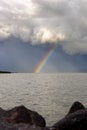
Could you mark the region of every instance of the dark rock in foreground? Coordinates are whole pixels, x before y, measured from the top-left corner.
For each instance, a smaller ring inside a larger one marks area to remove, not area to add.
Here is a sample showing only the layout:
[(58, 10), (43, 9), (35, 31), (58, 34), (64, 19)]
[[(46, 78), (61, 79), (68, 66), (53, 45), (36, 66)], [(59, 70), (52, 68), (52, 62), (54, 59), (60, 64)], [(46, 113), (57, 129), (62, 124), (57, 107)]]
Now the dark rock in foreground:
[(45, 127), (46, 125), (46, 123), (43, 117), (36, 112), (34, 111), (32, 111), (28, 109), (23, 106), (18, 106), (20, 107), (16, 107), (8, 111), (7, 112), (7, 116), (6, 121), (9, 123), (17, 124), (22, 123), (28, 124), (36, 126)]
[[(21, 127), (21, 130), (22, 130), (22, 126), (23, 128), (23, 130), (27, 130), (28, 128), (31, 130), (30, 127), (31, 125), (32, 127), (32, 130), (33, 130), (33, 128), (38, 127), (38, 128), (41, 127), (45, 127), (46, 125), (46, 123), (43, 117), (36, 112), (34, 111), (32, 111), (23, 106), (18, 106), (20, 107), (16, 107), (10, 110), (6, 110), (8, 111), (2, 109), (1, 107), (0, 110), (0, 128), (4, 129), (3, 130), (7, 129), (5, 130), (9, 130), (11, 129), (15, 130)], [(27, 129), (25, 129), (26, 127)]]
[(1, 107), (0, 110), (0, 130), (87, 130), (87, 109), (79, 102), (75, 102), (71, 107), (68, 113), (64, 118), (60, 120), (55, 124), (51, 127), (46, 127), (46, 123), (43, 117), (36, 112), (30, 110), (23, 106), (16, 107), (10, 110), (6, 110), (8, 111), (2, 109)]
[(45, 128), (41, 127), (36, 126), (36, 127), (26, 124), (21, 123), (19, 124), (11, 124), (3, 122), (0, 122), (0, 130), (51, 130), (49, 128), (43, 127)]
[(82, 109), (86, 109), (85, 108), (83, 105), (82, 103), (81, 105), (81, 103), (77, 101), (78, 102), (74, 102), (71, 107), (67, 115), (68, 115)]
[(54, 124), (52, 128), (54, 128), (56, 130), (87, 130), (87, 109), (79, 102), (75, 102), (70, 109), (67, 115), (62, 119), (55, 124)]

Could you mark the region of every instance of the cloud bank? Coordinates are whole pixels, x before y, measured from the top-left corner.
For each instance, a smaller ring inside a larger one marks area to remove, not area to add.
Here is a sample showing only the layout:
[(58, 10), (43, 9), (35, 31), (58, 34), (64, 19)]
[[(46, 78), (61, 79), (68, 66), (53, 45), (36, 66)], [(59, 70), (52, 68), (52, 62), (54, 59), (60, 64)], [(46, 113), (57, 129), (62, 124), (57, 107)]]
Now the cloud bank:
[(50, 43), (57, 44), (61, 44), (63, 48), (66, 52), (70, 54), (81, 53), (87, 53), (87, 5), (87, 0), (39, 0), (22, 0), (24, 1), (18, 0), (0, 0), (0, 41), (6, 40), (7, 39), (11, 37), (19, 38), (20, 39), (27, 43), (29, 42), (30, 43), (33, 45)]

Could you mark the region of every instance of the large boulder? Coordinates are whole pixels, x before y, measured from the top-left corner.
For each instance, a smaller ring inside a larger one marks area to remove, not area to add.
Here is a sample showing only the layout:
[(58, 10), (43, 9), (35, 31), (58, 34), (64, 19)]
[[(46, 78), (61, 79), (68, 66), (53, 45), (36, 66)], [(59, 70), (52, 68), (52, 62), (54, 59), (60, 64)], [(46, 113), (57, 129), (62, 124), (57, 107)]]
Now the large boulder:
[(4, 122), (0, 122), (0, 130), (50, 130), (50, 128), (44, 127), (32, 126), (28, 124), (22, 124), (24, 123), (16, 124), (11, 124)]
[(1, 107), (0, 110), (0, 130), (87, 130), (87, 109), (79, 102), (75, 102), (71, 107), (68, 113), (64, 118), (60, 120), (51, 127), (46, 127), (46, 123), (43, 117), (36, 112), (34, 111), (32, 111), (23, 106), (16, 107), (10, 110), (6, 110), (8, 111), (2, 109)]
[(10, 110), (2, 110), (4, 109), (0, 108), (0, 122), (5, 125), (5, 123), (12, 125), (15, 124), (27, 124), (34, 127), (45, 127), (46, 125), (45, 119), (39, 114), (37, 112), (33, 111), (30, 110), (23, 106), (19, 106), (17, 107), (16, 107)]
[(6, 117), (6, 121), (9, 123), (18, 124), (19, 123), (23, 123), (35, 126), (45, 127), (46, 125), (46, 123), (44, 119), (41, 115), (34, 111), (32, 111), (23, 106), (19, 106), (17, 107), (16, 107), (8, 111), (7, 112)]
[(67, 115), (62, 119), (52, 126), (52, 130), (87, 130), (87, 109), (79, 102), (75, 102), (70, 109)]
[(73, 103), (67, 115), (71, 115), (70, 114), (75, 112), (79, 110), (85, 109), (84, 105), (77, 101)]

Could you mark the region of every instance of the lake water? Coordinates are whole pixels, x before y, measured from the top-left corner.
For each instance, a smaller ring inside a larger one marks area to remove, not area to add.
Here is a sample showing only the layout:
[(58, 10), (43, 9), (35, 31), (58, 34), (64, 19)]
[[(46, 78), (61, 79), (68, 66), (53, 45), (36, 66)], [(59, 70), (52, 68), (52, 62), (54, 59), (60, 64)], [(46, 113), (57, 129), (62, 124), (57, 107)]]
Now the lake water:
[(47, 121), (47, 125), (51, 125), (64, 116), (68, 111), (73, 102), (79, 100), (77, 101), (81, 101), (86, 107), (87, 105), (87, 74), (79, 74), (81, 73), (75, 74), (76, 73), (70, 74), (31, 74), (27, 73), (21, 74), (17, 74), (13, 73), (15, 74), (1, 74), (0, 77), (0, 106), (4, 108), (4, 109), (8, 109), (13, 107), (15, 106), (22, 105), (22, 104), (29, 108), (29, 109), (34, 110), (38, 112), (45, 117), (46, 121)]

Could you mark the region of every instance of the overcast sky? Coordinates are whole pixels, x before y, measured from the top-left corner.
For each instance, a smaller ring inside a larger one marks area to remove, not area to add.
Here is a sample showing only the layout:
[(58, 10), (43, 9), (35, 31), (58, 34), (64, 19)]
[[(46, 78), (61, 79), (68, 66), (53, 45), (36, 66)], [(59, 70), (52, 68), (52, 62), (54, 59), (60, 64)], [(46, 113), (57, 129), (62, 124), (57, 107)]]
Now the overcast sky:
[[(63, 64), (68, 63), (69, 65), (69, 70), (70, 72), (70, 67), (74, 69), (71, 69), (71, 73), (73, 70), (77, 72), (76, 70), (80, 70), (81, 66), (83, 71), (87, 71), (86, 64), (87, 66), (86, 58), (83, 56), (87, 57), (87, 0), (0, 0), (0, 42), (1, 46), (0, 51), (0, 61), (2, 67), (4, 63), (7, 65), (8, 61), (12, 63), (13, 65), (12, 59), (15, 63), (16, 68), (21, 68), (21, 64), (26, 64), (27, 68), (28, 68), (29, 72), (32, 72), (34, 67), (38, 63), (40, 59), (39, 54), (37, 54), (38, 51), (41, 55), (43, 51), (41, 45), (52, 44), (59, 44), (60, 47), (61, 45), (62, 51), (58, 54), (62, 55), (64, 54), (64, 58), (60, 58), (61, 60), (61, 65), (63, 61)], [(50, 59), (48, 66), (45, 66), (47, 72), (51, 72), (62, 71), (64, 67), (60, 69), (61, 68), (57, 68), (58, 64), (55, 67), (54, 65), (58, 56), (55, 51), (55, 60)], [(10, 50), (14, 47), (14, 42), (16, 48), (14, 52), (15, 54), (17, 50), (18, 54), (18, 57), (10, 59), (9, 56), (14, 53)], [(18, 48), (24, 48), (24, 46), (26, 46), (29, 48), (29, 52), (25, 55), (25, 53), (20, 53), (20, 49)], [(7, 69), (5, 65), (4, 64), (5, 68), (1, 67), (3, 69), (10, 70), (12, 70), (12, 66), (11, 69), (10, 68), (8, 63), (8, 65)], [(68, 56), (73, 57), (77, 59), (79, 58), (79, 60), (74, 60), (74, 58), (71, 62)], [(32, 57), (33, 59), (32, 65), (29, 66), (29, 63), (31, 60)], [(40, 46), (38, 50), (39, 51), (35, 50), (36, 46)], [(28, 58), (22, 59), (21, 58), (21, 56), (22, 55)], [(20, 58), (23, 63), (19, 62), (19, 67), (18, 66), (18, 61), (20, 61)], [(31, 53), (30, 50), (30, 46), (33, 46)], [(20, 42), (25, 43), (23, 44), (25, 45), (20, 45), (21, 43)], [(46, 52), (44, 50), (43, 56)], [(32, 67), (31, 67), (33, 64), (34, 63), (33, 69)], [(7, 42), (10, 40), (11, 43)], [(11, 49), (8, 51), (9, 47)], [(7, 59), (7, 56), (9, 60), (5, 60)], [(24, 68), (22, 67), (21, 71)], [(81, 65), (77, 65), (81, 63)], [(67, 73), (68, 69), (66, 69)], [(8, 52), (8, 54), (5, 53)], [(78, 61), (78, 63), (75, 62)], [(50, 68), (50, 70), (47, 69)], [(1, 44), (6, 44), (4, 45)], [(64, 60), (67, 59), (66, 61)], [(37, 60), (38, 62), (35, 61)]]

